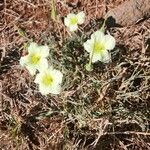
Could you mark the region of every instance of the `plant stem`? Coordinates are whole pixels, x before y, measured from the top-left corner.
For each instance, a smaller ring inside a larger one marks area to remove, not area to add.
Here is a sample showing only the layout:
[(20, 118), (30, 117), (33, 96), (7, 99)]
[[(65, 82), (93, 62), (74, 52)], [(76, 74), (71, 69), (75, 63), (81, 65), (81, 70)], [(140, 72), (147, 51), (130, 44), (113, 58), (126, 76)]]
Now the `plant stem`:
[(92, 60), (94, 52), (94, 50), (93, 50), (88, 64), (86, 64), (86, 70), (88, 71), (92, 71), (93, 67), (92, 69)]
[(56, 0), (51, 0), (52, 4), (51, 2), (51, 18), (56, 21), (57, 19), (56, 5)]
[(104, 21), (101, 28), (100, 27), (100, 31), (105, 32), (105, 28), (106, 20), (104, 20)]

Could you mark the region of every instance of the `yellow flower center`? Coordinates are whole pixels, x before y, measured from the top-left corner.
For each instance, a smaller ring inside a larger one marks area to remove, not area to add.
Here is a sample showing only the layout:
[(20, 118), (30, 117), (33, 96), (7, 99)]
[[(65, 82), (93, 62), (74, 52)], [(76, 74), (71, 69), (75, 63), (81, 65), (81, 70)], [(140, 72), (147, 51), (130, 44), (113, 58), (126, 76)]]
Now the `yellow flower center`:
[(44, 85), (48, 86), (52, 85), (52, 84), (54, 80), (52, 76), (48, 74), (46, 74), (43, 79), (42, 81)]
[(94, 52), (97, 53), (101, 53), (104, 49), (105, 51), (105, 45), (103, 43), (99, 42), (95, 42), (94, 45)]
[(40, 62), (41, 56), (37, 55), (33, 55), (32, 54), (31, 59), (32, 64), (38, 64)]
[(78, 21), (77, 17), (73, 17), (72, 19), (71, 17), (71, 24), (74, 25), (78, 23)]

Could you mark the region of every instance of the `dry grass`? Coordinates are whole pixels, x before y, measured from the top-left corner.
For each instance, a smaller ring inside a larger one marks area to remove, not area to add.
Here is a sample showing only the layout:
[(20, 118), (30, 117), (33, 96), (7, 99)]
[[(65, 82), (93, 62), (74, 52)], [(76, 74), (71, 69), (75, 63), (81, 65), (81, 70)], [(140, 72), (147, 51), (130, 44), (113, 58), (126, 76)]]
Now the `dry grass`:
[[(94, 72), (87, 72), (84, 67), (88, 60), (88, 55), (83, 49), (82, 44), (93, 31), (99, 29), (101, 22), (101, 18), (107, 11), (123, 2), (123, 0), (109, 0), (106, 2), (102, 0), (89, 0), (78, 3), (78, 0), (73, 1), (67, 0), (66, 3), (62, 1), (58, 1), (57, 7), (60, 21), (56, 22), (52, 21), (50, 17), (50, 1), (46, 0), (33, 0), (32, 2), (28, 0), (4, 0), (0, 5), (0, 49), (1, 55), (0, 62), (0, 99), (0, 149), (7, 150), (19, 149), (23, 150), (27, 149), (44, 150), (48, 149), (65, 150), (85, 149), (90, 150), (108, 150), (112, 149), (119, 150), (125, 150), (130, 149), (139, 150), (141, 149), (146, 150), (150, 149), (150, 92), (149, 86), (150, 82), (150, 19), (144, 21), (131, 27), (115, 28), (108, 29), (117, 41), (117, 46), (112, 52), (112, 62), (106, 65), (99, 63), (94, 64)], [(24, 44), (29, 42), (33, 40), (41, 44), (46, 42), (50, 48), (50, 62), (64, 74), (63, 91), (61, 95), (55, 96), (51, 95), (47, 97), (42, 96), (33, 82), (33, 78), (28, 74), (27, 70), (22, 69), (18, 62), (25, 48)], [(69, 12), (76, 12), (84, 9), (87, 15), (87, 20), (78, 33), (71, 38), (63, 23), (63, 17)]]

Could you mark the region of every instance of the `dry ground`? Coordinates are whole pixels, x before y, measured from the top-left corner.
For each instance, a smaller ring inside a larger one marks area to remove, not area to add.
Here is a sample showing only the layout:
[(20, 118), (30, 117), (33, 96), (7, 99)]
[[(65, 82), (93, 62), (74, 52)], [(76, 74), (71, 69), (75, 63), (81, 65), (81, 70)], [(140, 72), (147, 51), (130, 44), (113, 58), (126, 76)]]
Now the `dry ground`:
[[(100, 18), (104, 16), (107, 11), (121, 4), (124, 0), (82, 0), (78, 2), (78, 0), (58, 0), (57, 7), (58, 11), (59, 21), (57, 22), (52, 21), (50, 17), (51, 7), (50, 0), (0, 0), (0, 94), (0, 149), (5, 150), (12, 150), (16, 149), (23, 150), (75, 150), (79, 149), (92, 150), (150, 150), (150, 90), (149, 86), (150, 82), (150, 19), (143, 20), (135, 25), (129, 27), (113, 28), (107, 30), (116, 38), (117, 43), (116, 47), (112, 52), (112, 62), (106, 65), (99, 63), (94, 64), (94, 70), (91, 72), (87, 72), (84, 67), (88, 60), (88, 55), (83, 48), (82, 44), (92, 32), (99, 29), (101, 22)], [(63, 89), (63, 93), (57, 96), (50, 95), (47, 97), (41, 95), (38, 91), (36, 86), (33, 82), (33, 79), (24, 68), (20, 68), (19, 60), (25, 49), (27, 43), (32, 40), (40, 44), (47, 43), (50, 48), (50, 62), (64, 74)], [(81, 27), (79, 32), (71, 37), (67, 31), (63, 23), (64, 16), (71, 12), (77, 12), (81, 10), (85, 10), (87, 16), (85, 24)]]

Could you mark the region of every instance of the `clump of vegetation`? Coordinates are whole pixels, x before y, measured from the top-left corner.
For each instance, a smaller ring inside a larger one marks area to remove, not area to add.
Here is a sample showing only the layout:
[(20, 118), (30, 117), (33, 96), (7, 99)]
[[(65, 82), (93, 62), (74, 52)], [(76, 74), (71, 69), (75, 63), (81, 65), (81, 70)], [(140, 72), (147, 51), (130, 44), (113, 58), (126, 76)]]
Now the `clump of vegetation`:
[[(100, 6), (94, 2), (85, 2), (77, 3), (52, 0), (51, 3), (47, 2), (40, 4), (36, 1), (32, 3), (28, 2), (26, 5), (31, 7), (26, 7), (23, 20), (29, 18), (31, 20), (24, 22), (18, 21), (15, 26), (16, 31), (13, 31), (19, 40), (15, 40), (14, 48), (10, 47), (3, 53), (1, 67), (2, 72), (1, 74), (2, 88), (1, 92), (2, 98), (0, 115), (1, 119), (0, 123), (1, 139), (2, 143), (0, 147), (3, 149), (63, 149), (94, 149), (102, 150), (121, 149), (149, 149), (150, 138), (149, 125), (150, 121), (149, 96), (150, 68), (149, 41), (149, 19), (132, 27), (124, 28), (109, 28), (106, 21), (99, 17), (105, 17), (103, 13), (98, 12)], [(16, 7), (16, 2), (14, 7), (10, 7), (14, 12)], [(113, 2), (114, 6), (119, 4), (117, 2)], [(22, 9), (16, 11), (21, 13)], [(14, 2), (7, 2), (13, 5)], [(4, 28), (5, 32), (9, 30)], [(14, 38), (10, 36), (9, 40)], [(30, 12), (30, 16), (27, 12)]]

